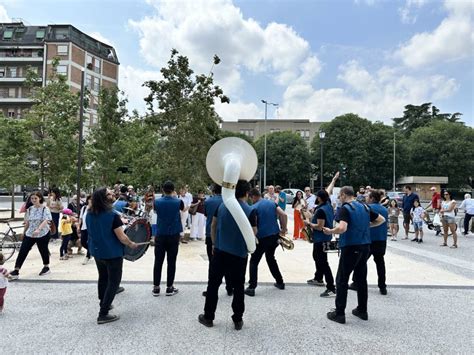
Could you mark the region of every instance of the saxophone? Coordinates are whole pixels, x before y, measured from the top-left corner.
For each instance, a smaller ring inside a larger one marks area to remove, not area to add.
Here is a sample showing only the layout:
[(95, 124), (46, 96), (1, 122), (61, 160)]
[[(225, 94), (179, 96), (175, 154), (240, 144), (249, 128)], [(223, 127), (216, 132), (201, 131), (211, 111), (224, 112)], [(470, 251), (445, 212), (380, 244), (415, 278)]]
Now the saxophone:
[[(302, 232), (303, 238), (304, 240), (310, 243), (313, 243), (312, 234), (313, 232), (310, 226), (308, 225), (303, 228), (301, 234)], [(309, 221), (310, 223), (311, 219), (308, 216), (308, 214), (311, 214), (303, 208), (300, 211), (301, 217), (303, 221)]]
[(294, 248), (294, 243), (292, 239), (286, 235), (279, 235), (279, 243), (282, 247), (282, 249), (293, 250)]

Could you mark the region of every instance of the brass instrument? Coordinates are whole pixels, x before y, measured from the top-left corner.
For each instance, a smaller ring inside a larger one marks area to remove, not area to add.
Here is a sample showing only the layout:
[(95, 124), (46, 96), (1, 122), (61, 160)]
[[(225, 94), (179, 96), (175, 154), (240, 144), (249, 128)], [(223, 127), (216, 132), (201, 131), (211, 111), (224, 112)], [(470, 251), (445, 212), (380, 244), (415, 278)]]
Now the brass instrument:
[[(304, 240), (310, 243), (313, 243), (312, 234), (314, 233), (309, 225), (303, 228), (301, 232)], [(301, 217), (304, 223), (305, 219), (306, 220), (310, 222), (311, 220), (311, 213), (302, 208), (300, 211)]]
[(293, 250), (294, 248), (294, 243), (292, 239), (286, 235), (281, 235), (280, 233), (278, 242), (282, 247), (282, 249)]

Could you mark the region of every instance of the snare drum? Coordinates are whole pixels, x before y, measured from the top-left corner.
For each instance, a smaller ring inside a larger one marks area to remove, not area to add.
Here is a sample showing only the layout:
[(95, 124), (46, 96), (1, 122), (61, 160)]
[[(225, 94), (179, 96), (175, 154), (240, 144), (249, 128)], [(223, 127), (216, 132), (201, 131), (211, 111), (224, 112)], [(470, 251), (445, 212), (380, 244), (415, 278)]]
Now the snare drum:
[[(150, 225), (146, 219), (136, 219), (124, 228), (124, 233), (128, 236), (130, 240), (136, 243), (144, 243), (150, 241), (151, 233), (151, 229)], [(129, 261), (135, 261), (142, 257), (145, 253), (149, 246), (149, 243), (144, 245), (139, 245), (136, 249), (132, 249), (128, 247), (125, 247), (125, 251), (124, 258)]]

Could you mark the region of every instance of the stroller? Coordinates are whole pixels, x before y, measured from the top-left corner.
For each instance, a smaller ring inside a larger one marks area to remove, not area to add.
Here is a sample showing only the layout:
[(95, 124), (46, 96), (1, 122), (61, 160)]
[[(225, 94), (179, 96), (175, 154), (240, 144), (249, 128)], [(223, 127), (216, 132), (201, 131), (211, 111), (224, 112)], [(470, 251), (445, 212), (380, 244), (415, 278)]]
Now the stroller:
[(435, 230), (436, 232), (436, 236), (438, 236), (441, 232), (441, 223), (439, 214), (437, 213), (434, 215), (433, 222), (430, 218), (430, 217), (429, 213), (425, 213), (424, 216), (424, 222), (426, 223), (429, 230)]

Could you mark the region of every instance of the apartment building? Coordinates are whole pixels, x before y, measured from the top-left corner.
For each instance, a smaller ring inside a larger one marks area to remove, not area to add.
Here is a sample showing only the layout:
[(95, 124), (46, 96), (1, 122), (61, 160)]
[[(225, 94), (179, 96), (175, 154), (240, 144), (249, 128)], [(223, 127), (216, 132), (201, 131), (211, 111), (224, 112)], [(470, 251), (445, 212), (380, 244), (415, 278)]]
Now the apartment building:
[(60, 61), (56, 71), (66, 77), (71, 91), (80, 92), (82, 70), (85, 70), (85, 84), (91, 93), (90, 104), (84, 115), (86, 130), (97, 122), (98, 94), (101, 87), (110, 87), (118, 85), (119, 62), (114, 48), (91, 37), (71, 25), (59, 25), (27, 26), (20, 22), (0, 23), (0, 114), (13, 118), (21, 118), (33, 104), (30, 93), (23, 85), (26, 79), (27, 68), (29, 67), (40, 75), (41, 85), (45, 85), (51, 72), (53, 58), (58, 57)]
[(236, 121), (223, 121), (221, 128), (224, 130), (243, 134), (255, 140), (264, 135), (266, 126), (266, 133), (289, 131), (297, 133), (309, 144), (312, 140), (314, 136), (318, 134), (319, 128), (322, 122), (311, 122), (307, 119), (240, 119)]

